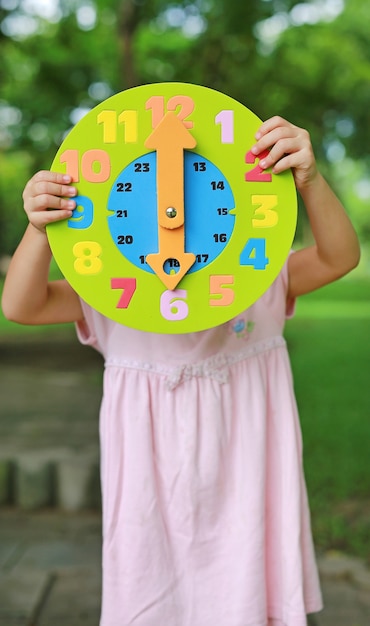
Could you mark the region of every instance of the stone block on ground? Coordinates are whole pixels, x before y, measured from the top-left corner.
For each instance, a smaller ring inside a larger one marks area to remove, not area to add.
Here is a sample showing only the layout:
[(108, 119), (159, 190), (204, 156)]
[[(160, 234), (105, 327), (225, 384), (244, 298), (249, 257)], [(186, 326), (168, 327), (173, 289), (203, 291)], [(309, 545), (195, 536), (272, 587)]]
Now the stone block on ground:
[(6, 457), (4, 458), (0, 457), (0, 506), (2, 506), (10, 504), (12, 499), (12, 487), (13, 465), (12, 460)]
[(40, 454), (35, 453), (24, 455), (18, 458), (15, 473), (15, 502), (22, 510), (34, 510), (51, 505), (53, 500), (53, 467), (50, 459)]
[(83, 456), (72, 456), (70, 455), (58, 462), (56, 470), (57, 482), (57, 504), (61, 509), (72, 512), (88, 508), (99, 508), (101, 499), (100, 492), (99, 466), (95, 457)]
[(336, 551), (327, 552), (323, 557), (318, 559), (318, 565), (321, 576), (324, 578), (335, 580), (348, 580), (360, 587), (370, 590), (370, 571), (362, 560)]

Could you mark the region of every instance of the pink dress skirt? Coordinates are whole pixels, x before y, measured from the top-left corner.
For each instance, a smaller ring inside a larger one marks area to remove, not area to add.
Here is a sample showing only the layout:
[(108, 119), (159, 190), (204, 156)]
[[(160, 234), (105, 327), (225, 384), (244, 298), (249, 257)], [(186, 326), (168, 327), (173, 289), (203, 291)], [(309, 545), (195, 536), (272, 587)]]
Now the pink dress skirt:
[(109, 320), (82, 302), (85, 320), (76, 327), (80, 341), (96, 348), (105, 358), (104, 391), (100, 416), (101, 476), (103, 499), (103, 589), (101, 626), (306, 626), (306, 614), (323, 608), (310, 527), (310, 519), (302, 465), (302, 443), (290, 365), (283, 333), (285, 321), (293, 312), (294, 302), (287, 302), (287, 265), (264, 296), (240, 316), (214, 329), (185, 335), (156, 335), (127, 328)]

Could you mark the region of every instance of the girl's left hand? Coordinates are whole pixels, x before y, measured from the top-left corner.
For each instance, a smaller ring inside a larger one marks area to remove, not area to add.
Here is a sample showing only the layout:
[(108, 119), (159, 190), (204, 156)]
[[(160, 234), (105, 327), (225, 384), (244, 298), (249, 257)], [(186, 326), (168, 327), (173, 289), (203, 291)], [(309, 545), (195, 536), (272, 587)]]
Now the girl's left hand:
[(272, 173), (277, 174), (286, 170), (292, 167), (293, 174), (297, 188), (301, 190), (310, 185), (314, 180), (317, 174), (316, 164), (309, 133), (305, 130), (294, 125), (279, 116), (275, 116), (265, 121), (261, 126), (256, 134), (257, 143), (251, 149), (252, 153), (257, 156), (265, 150), (269, 150), (268, 156), (262, 158), (259, 164), (264, 170), (272, 167)]

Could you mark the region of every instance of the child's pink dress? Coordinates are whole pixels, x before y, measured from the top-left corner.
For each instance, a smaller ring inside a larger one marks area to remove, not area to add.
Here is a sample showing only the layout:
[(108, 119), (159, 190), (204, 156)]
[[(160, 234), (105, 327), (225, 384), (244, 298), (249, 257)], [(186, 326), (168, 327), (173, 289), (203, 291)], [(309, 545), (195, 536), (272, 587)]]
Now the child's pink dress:
[(101, 626), (306, 626), (306, 613), (320, 611), (322, 605), (312, 542), (301, 455), (302, 445), (289, 361), (282, 333), (286, 315), (291, 314), (294, 303), (286, 303), (287, 265), (276, 280), (260, 300), (237, 318), (217, 328), (187, 335), (154, 335), (119, 326), (82, 303), (86, 321), (77, 325), (80, 340), (102, 352), (106, 360), (101, 422), (103, 513), (103, 597)]

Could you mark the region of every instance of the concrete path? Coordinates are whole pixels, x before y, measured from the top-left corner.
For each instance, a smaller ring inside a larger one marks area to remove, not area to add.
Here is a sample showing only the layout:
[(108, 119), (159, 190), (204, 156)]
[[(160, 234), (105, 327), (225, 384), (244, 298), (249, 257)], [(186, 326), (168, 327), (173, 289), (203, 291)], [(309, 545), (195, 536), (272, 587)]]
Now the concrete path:
[(101, 585), (101, 528), (100, 515), (96, 513), (69, 515), (46, 512), (28, 515), (8, 510), (1, 512), (0, 521), (0, 626), (98, 626), (99, 620)]
[[(99, 622), (101, 583), (101, 519), (97, 511), (74, 514), (59, 513), (52, 511), (28, 514), (9, 509), (0, 512), (0, 626), (98, 626)], [(319, 560), (326, 608), (322, 613), (309, 620), (309, 626), (370, 626), (370, 574), (360, 561), (337, 554), (331, 554)], [(172, 626), (154, 624), (150, 626)]]

